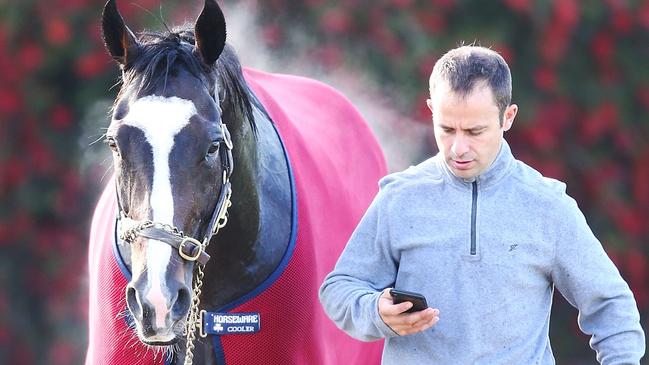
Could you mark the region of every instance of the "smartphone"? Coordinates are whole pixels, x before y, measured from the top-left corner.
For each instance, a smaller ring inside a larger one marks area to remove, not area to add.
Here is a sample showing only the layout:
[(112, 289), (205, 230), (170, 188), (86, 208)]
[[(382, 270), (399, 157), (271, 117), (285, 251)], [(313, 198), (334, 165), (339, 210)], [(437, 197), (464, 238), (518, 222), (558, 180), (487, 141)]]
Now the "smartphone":
[(428, 308), (427, 302), (425, 298), (422, 294), (406, 291), (394, 289), (390, 289), (390, 295), (392, 296), (394, 304), (398, 304), (402, 302), (407, 301), (413, 303), (413, 306), (408, 310), (404, 313), (410, 313), (420, 311)]

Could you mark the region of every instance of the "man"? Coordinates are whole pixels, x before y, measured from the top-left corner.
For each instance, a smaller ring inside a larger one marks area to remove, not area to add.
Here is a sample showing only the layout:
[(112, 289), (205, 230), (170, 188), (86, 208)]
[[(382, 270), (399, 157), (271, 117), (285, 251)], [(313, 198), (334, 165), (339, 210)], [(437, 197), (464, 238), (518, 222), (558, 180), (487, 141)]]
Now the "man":
[[(383, 364), (554, 364), (548, 333), (553, 291), (555, 287), (579, 310), (579, 325), (583, 332), (591, 336), (590, 344), (601, 364), (638, 364), (645, 351), (644, 333), (639, 324), (639, 314), (631, 291), (589, 228), (575, 201), (565, 194), (565, 184), (545, 177), (513, 156), (502, 134), (512, 126), (518, 107), (511, 103), (511, 74), (503, 58), (494, 51), (482, 47), (464, 46), (447, 52), (435, 65), (430, 80), (431, 98), (427, 102), (432, 112), (435, 137), (440, 153), (419, 165), (383, 178), (380, 183), (381, 189), (356, 229), (332, 273), (328, 275), (320, 289), (320, 299), (329, 317), (342, 329), (356, 338), (368, 341), (385, 338)], [(433, 307), (415, 313), (403, 313), (413, 305), (409, 302), (394, 304), (389, 292), (390, 287), (422, 293)]]

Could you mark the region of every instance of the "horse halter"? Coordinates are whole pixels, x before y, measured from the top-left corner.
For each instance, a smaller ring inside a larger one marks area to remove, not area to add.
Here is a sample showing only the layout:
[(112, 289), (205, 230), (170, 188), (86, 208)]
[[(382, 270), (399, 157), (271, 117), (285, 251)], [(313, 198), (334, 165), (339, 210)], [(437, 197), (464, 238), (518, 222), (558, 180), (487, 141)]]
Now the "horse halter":
[(118, 198), (117, 202), (119, 211), (118, 220), (120, 224), (120, 239), (130, 244), (139, 236), (164, 242), (176, 249), (181, 257), (188, 261), (196, 261), (204, 267), (210, 257), (205, 250), (210, 241), (227, 222), (227, 210), (231, 205), (230, 197), (232, 192), (230, 178), (233, 170), (232, 143), (231, 136), (225, 124), (220, 120), (221, 137), (219, 153), (223, 170), (222, 184), (216, 205), (213, 212), (202, 242), (192, 237), (187, 236), (176, 227), (170, 225), (149, 220), (137, 221), (129, 218), (122, 208), (119, 198), (119, 190), (117, 189)]

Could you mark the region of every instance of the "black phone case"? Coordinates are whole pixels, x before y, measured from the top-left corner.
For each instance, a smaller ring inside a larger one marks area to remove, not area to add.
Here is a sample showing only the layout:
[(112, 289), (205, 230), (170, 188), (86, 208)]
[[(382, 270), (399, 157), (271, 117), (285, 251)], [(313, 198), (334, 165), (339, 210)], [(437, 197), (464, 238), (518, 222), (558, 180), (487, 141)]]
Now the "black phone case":
[(393, 298), (393, 303), (398, 304), (407, 301), (412, 302), (413, 306), (408, 310), (404, 313), (411, 313), (423, 310), (428, 308), (427, 302), (425, 298), (422, 294), (406, 291), (394, 289), (390, 289), (390, 293)]

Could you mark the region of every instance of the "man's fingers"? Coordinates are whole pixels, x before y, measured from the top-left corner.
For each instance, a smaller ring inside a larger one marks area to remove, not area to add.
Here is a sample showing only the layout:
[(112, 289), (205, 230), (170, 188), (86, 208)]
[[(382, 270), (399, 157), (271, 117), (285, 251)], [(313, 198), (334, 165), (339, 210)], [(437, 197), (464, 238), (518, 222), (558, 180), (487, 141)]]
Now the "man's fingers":
[(401, 302), (403, 303), (396, 304), (392, 306), (389, 308), (389, 312), (394, 315), (398, 315), (410, 309), (413, 305), (411, 302)]
[(396, 331), (401, 336), (413, 334), (425, 331), (433, 326), (439, 321), (439, 317), (435, 317), (429, 321), (420, 323), (416, 326), (406, 327)]
[(436, 324), (439, 320), (439, 309), (429, 308), (423, 311), (411, 314), (401, 315), (395, 318), (394, 323), (390, 326), (400, 335), (405, 335), (417, 333), (428, 329)]
[(407, 301), (399, 304), (393, 304), (393, 300), (388, 288), (383, 291), (379, 299), (379, 313), (384, 322), (396, 332), (400, 335), (406, 335), (421, 332), (435, 325), (439, 320), (439, 310), (435, 308), (427, 308), (421, 311), (410, 313), (404, 313), (413, 306), (413, 303)]
[(420, 328), (423, 330), (429, 328), (433, 325), (437, 323), (439, 320), (438, 311), (436, 314), (430, 317), (425, 317), (416, 322), (411, 326), (414, 328)]
[(395, 316), (401, 314), (409, 309), (414, 305), (410, 302), (403, 302), (398, 304), (394, 304), (391, 296), (389, 293), (390, 288), (386, 288), (382, 293), (379, 300), (379, 311), (382, 315), (387, 316)]
[(412, 313), (408, 315), (408, 323), (413, 326), (414, 326), (421, 322), (428, 322), (434, 317), (439, 315), (439, 310), (435, 308), (427, 308), (421, 311)]

